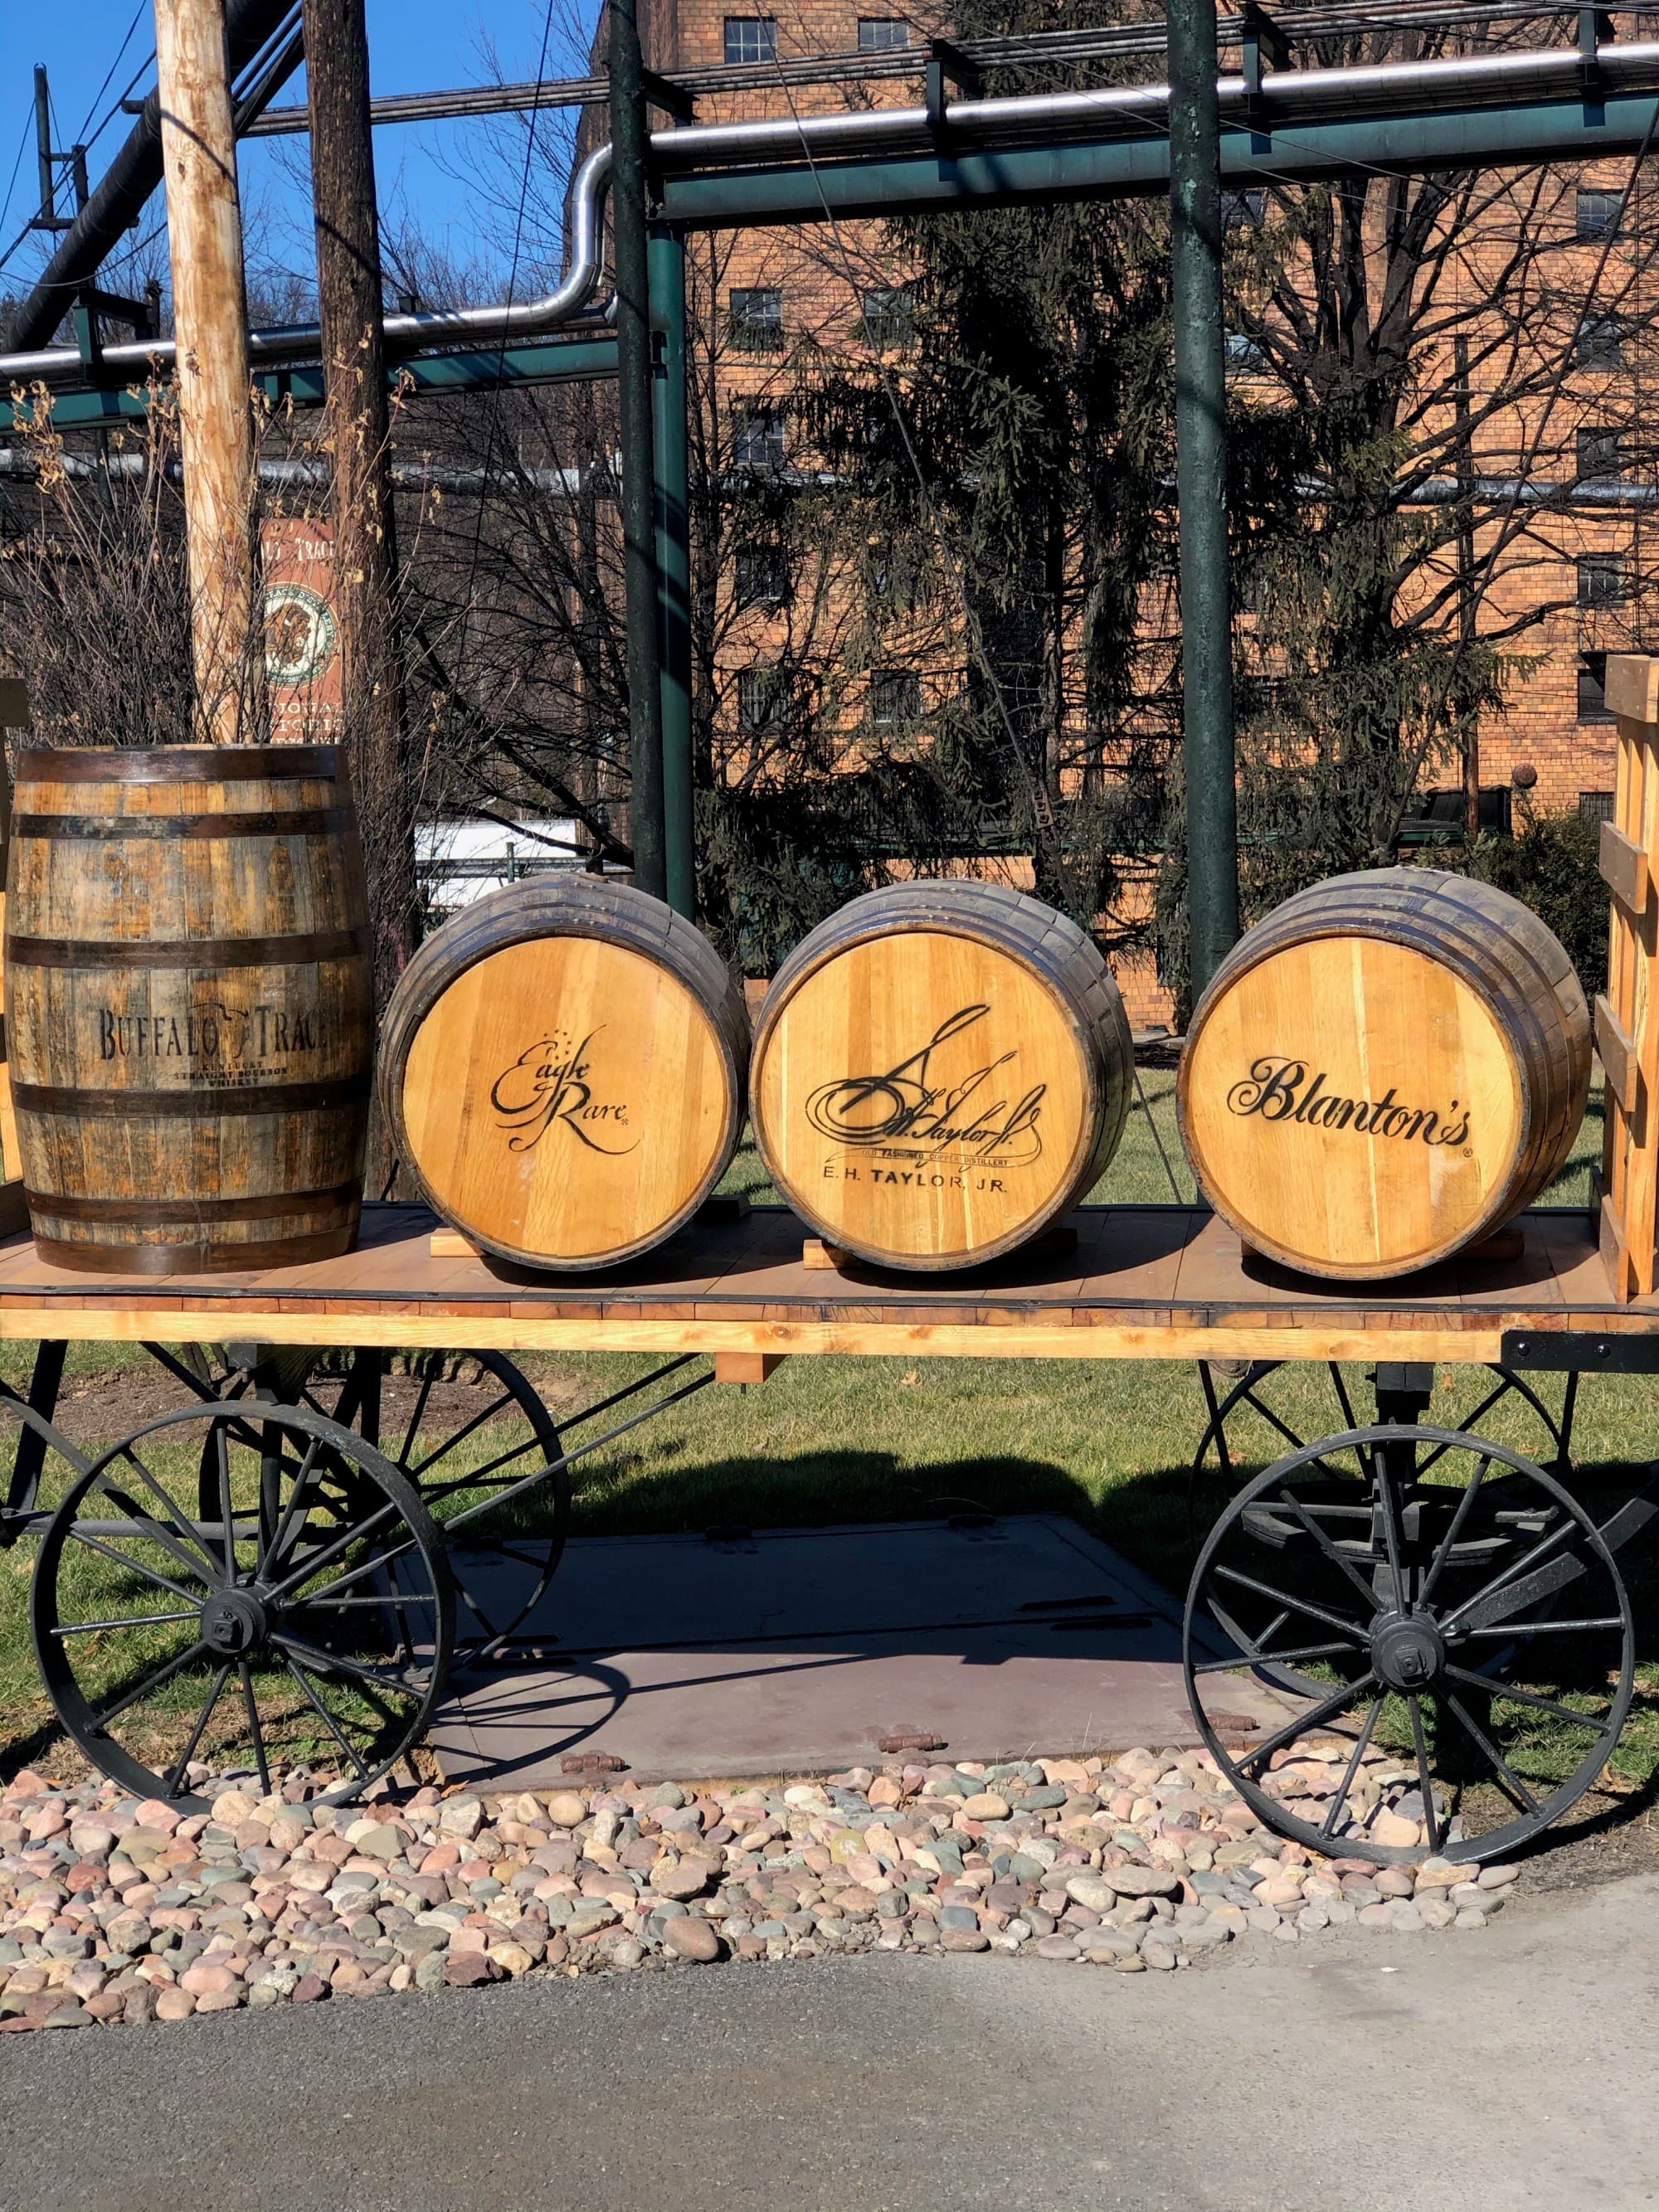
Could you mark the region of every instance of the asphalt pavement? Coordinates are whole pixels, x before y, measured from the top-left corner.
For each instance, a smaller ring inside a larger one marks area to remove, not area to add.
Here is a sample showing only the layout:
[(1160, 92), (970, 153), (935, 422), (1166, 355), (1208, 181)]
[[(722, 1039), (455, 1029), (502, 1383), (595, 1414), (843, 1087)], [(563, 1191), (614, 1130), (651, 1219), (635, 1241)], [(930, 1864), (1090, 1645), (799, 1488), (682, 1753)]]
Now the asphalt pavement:
[(1659, 1876), (1640, 1875), (1591, 1892), (1519, 1899), (1486, 1932), (1388, 1936), (1342, 1929), (1292, 1946), (1254, 1942), (1172, 1975), (971, 1957), (864, 1957), (784, 1966), (696, 1968), (205, 2017), (168, 2027), (59, 2031), (0, 2039), (0, 2203), (9, 2212), (1498, 2212), (1659, 2205)]

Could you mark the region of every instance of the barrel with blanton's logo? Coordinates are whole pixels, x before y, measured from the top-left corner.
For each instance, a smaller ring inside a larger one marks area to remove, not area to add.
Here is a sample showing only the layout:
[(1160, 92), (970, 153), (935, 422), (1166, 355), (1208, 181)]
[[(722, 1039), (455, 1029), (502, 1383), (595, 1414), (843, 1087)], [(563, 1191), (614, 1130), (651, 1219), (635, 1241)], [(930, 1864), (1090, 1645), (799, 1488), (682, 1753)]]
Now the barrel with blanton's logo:
[(1246, 934), (1217, 972), (1190, 1021), (1177, 1089), (1182, 1133), (1200, 1186), (1215, 1208), (1255, 1250), (1313, 1276), (1363, 1280), (1406, 1274), (1479, 1244), (1540, 1195), (1567, 1158), (1587, 1103), (1592, 1029), (1584, 997), (1564, 947), (1531, 911), (1502, 891), (1443, 870), (1399, 867), (1337, 877), (1291, 897)]
[(587, 1272), (628, 1261), (672, 1237), (713, 1193), (734, 1152), (743, 1123), (750, 1030), (740, 985), (703, 935), (663, 903), (632, 887), (576, 875), (533, 878), (477, 901), (424, 942), (398, 983), (384, 1025), (380, 1076), (384, 1109), (410, 1179), (444, 1218), (495, 1256), (554, 1272)]

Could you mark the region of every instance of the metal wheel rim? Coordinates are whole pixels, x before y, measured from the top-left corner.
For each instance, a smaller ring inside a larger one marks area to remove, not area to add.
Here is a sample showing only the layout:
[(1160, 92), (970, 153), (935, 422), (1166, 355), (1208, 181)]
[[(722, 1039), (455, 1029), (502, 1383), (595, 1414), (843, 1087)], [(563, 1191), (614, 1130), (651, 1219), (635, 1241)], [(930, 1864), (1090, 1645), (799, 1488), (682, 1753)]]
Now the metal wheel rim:
[[(143, 1425), (79, 1472), (52, 1514), (38, 1550), (30, 1590), (31, 1628), (40, 1674), (61, 1724), (95, 1766), (137, 1796), (160, 1797), (192, 1810), (207, 1810), (210, 1801), (168, 1784), (168, 1777), (144, 1763), (106, 1731), (123, 1706), (93, 1708), (70, 1663), (56, 1595), (58, 1571), (86, 1499), (117, 1474), (125, 1455), (146, 1439), (191, 1422), (297, 1431), (349, 1465), (354, 1478), (380, 1492), (406, 1540), (395, 1557), (415, 1556), (429, 1588), (418, 1595), (403, 1592), (386, 1603), (393, 1610), (429, 1606), (431, 1656), (423, 1662), (423, 1683), (389, 1747), (319, 1796), (318, 1802), (350, 1802), (392, 1769), (422, 1739), (446, 1682), (453, 1643), (453, 1589), (438, 1533), (413, 1486), (386, 1457), (355, 1432), (303, 1408), (251, 1404), (240, 1400), (179, 1408)], [(224, 1523), (190, 1522), (174, 1499), (171, 1535), (187, 1528), (209, 1571), (191, 1569), (207, 1592), (229, 1585), (222, 1568), (215, 1583), (207, 1529)], [(243, 1542), (247, 1516), (233, 1508), (234, 1542)], [(240, 1655), (243, 1682), (263, 1643)], [(303, 1607), (283, 1606), (279, 1595), (271, 1603), (279, 1620)], [(204, 1724), (222, 1698), (222, 1681), (202, 1717)], [(258, 1587), (238, 1577), (234, 1587)], [(177, 1763), (181, 1780), (188, 1753)], [(348, 1580), (366, 1570), (347, 1570)]]
[[(1239, 1519), (1297, 1469), (1328, 1454), (1409, 1440), (1472, 1451), (1535, 1483), (1577, 1528), (1608, 1578), (1619, 1607), (1621, 1656), (1618, 1684), (1596, 1741), (1572, 1772), (1530, 1812), (1475, 1837), (1440, 1842), (1437, 1855), (1453, 1863), (1477, 1864), (1525, 1844), (1570, 1808), (1600, 1775), (1627, 1718), (1634, 1687), (1634, 1627), (1628, 1589), (1595, 1523), (1555, 1477), (1514, 1450), (1467, 1432), (1380, 1423), (1342, 1432), (1287, 1454), (1239, 1492), (1212, 1527), (1194, 1567), (1183, 1616), (1183, 1677), (1194, 1721), (1222, 1774), (1270, 1831), (1323, 1856), (1362, 1857), (1379, 1865), (1419, 1861), (1426, 1855), (1426, 1845), (1386, 1845), (1360, 1836), (1332, 1837), (1296, 1816), (1243, 1771), (1205, 1711), (1198, 1670), (1211, 1656), (1195, 1649), (1194, 1626), (1202, 1618), (1201, 1588), (1221, 1544)], [(1342, 1733), (1326, 1723), (1304, 1728), (1308, 1735)], [(1299, 1724), (1287, 1739), (1291, 1747), (1305, 1730)], [(1258, 1746), (1242, 1753), (1246, 1760), (1262, 1753)]]

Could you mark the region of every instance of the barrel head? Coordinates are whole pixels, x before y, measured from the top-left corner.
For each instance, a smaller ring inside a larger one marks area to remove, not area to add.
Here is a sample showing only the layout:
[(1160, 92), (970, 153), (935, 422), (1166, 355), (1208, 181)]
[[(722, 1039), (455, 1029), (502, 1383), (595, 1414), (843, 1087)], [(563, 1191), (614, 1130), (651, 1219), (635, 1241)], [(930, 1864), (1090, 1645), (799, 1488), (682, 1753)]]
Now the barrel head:
[(828, 1242), (880, 1263), (914, 1268), (961, 1267), (993, 1255), (1037, 1232), (1073, 1200), (1080, 1158), (1094, 1144), (1097, 1089), (1072, 1013), (1035, 966), (982, 939), (927, 928), (895, 930), (841, 946), (798, 982), (757, 1039), (751, 1102), (763, 1153), (783, 1195)]
[(1525, 1131), (1522, 1079), (1509, 1042), (1491, 1006), (1445, 963), (1409, 946), (1358, 933), (1296, 941), (1246, 965), (1206, 1000), (1188, 1043), (1182, 1076), (1182, 1129), (1199, 1182), (1218, 1211), (1257, 1249), (1314, 1273), (1360, 1279), (1402, 1273), (1456, 1250), (1505, 1218)]
[(474, 962), (445, 987), (418, 1021), (403, 1063), (399, 1116), (407, 1154), (437, 1209), (488, 1249), (534, 1265), (591, 1267), (655, 1243), (693, 1209), (728, 1157), (738, 1103), (730, 1067), (708, 1010), (666, 967), (621, 944), (592, 936), (558, 933), (509, 944)]

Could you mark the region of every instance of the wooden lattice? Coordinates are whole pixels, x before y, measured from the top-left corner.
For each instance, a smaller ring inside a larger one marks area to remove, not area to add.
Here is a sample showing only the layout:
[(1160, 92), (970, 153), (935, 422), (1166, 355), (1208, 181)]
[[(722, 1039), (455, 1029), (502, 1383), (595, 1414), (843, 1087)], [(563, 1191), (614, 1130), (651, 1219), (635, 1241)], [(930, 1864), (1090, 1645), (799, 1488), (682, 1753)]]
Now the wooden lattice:
[(1655, 881), (1653, 856), (1659, 852), (1659, 659), (1615, 655), (1607, 660), (1606, 696), (1618, 723), (1615, 818), (1601, 826), (1600, 869), (1612, 892), (1608, 989), (1595, 1005), (1596, 1043), (1605, 1075), (1606, 1132), (1598, 1194), (1600, 1243), (1615, 1297), (1621, 1303), (1654, 1291), (1656, 1278), (1656, 1210), (1659, 1206), (1659, 1125), (1656, 1121), (1656, 1085), (1659, 1083), (1659, 1010), (1654, 1004), (1655, 962), (1659, 951), (1659, 887)]

